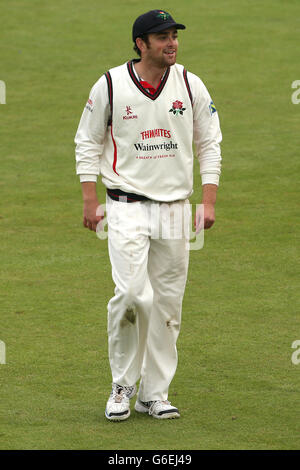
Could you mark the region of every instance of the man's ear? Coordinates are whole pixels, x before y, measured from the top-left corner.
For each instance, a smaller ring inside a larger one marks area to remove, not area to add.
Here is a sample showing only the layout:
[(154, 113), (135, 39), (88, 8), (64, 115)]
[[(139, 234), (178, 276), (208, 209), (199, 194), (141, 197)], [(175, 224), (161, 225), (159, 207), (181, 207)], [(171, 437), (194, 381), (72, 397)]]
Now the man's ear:
[(140, 51), (143, 52), (147, 49), (147, 45), (146, 44), (143, 40), (143, 39), (139, 37), (137, 38), (136, 39), (136, 44)]

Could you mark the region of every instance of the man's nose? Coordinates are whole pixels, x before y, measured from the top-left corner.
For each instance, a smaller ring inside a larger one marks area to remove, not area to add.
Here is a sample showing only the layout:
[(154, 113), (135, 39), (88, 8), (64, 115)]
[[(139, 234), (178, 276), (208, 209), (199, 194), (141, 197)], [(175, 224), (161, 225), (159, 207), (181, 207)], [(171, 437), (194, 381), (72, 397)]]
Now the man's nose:
[(175, 38), (171, 36), (169, 36), (168, 45), (175, 46), (177, 41), (177, 38)]

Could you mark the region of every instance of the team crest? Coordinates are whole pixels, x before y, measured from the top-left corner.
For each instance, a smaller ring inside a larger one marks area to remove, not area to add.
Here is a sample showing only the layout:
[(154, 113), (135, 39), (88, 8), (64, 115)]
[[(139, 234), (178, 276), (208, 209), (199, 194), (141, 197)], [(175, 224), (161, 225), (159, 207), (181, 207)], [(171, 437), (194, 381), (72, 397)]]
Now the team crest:
[(183, 107), (183, 102), (176, 100), (177, 101), (173, 102), (172, 107), (169, 111), (169, 112), (173, 112), (174, 115), (179, 115), (177, 114), (183, 115), (183, 112), (187, 109)]
[(159, 15), (158, 13), (157, 17), (160, 18), (165, 21), (169, 18), (170, 15), (167, 13), (163, 11), (159, 11)]

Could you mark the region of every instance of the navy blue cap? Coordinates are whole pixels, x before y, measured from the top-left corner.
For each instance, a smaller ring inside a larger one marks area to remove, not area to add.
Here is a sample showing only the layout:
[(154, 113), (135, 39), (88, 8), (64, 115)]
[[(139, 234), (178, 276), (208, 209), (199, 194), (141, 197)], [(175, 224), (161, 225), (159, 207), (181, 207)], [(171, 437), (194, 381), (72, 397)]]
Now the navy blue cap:
[(186, 29), (185, 25), (176, 22), (169, 13), (163, 10), (152, 10), (139, 16), (135, 21), (133, 25), (132, 34), (132, 38), (135, 43), (136, 38), (149, 33), (159, 32), (167, 29), (172, 27), (176, 27), (176, 29)]

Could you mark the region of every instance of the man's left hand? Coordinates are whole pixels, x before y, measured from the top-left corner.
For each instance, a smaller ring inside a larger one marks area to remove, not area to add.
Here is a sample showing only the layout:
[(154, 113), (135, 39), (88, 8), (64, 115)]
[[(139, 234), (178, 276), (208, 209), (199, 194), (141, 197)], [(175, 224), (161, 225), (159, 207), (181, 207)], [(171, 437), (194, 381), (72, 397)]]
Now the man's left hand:
[[(214, 204), (210, 204), (206, 203), (200, 206), (197, 210), (195, 216), (194, 222), (194, 226), (196, 230), (197, 235), (202, 228), (207, 229), (211, 228), (215, 221), (215, 209)], [(201, 219), (204, 218), (204, 220)]]

